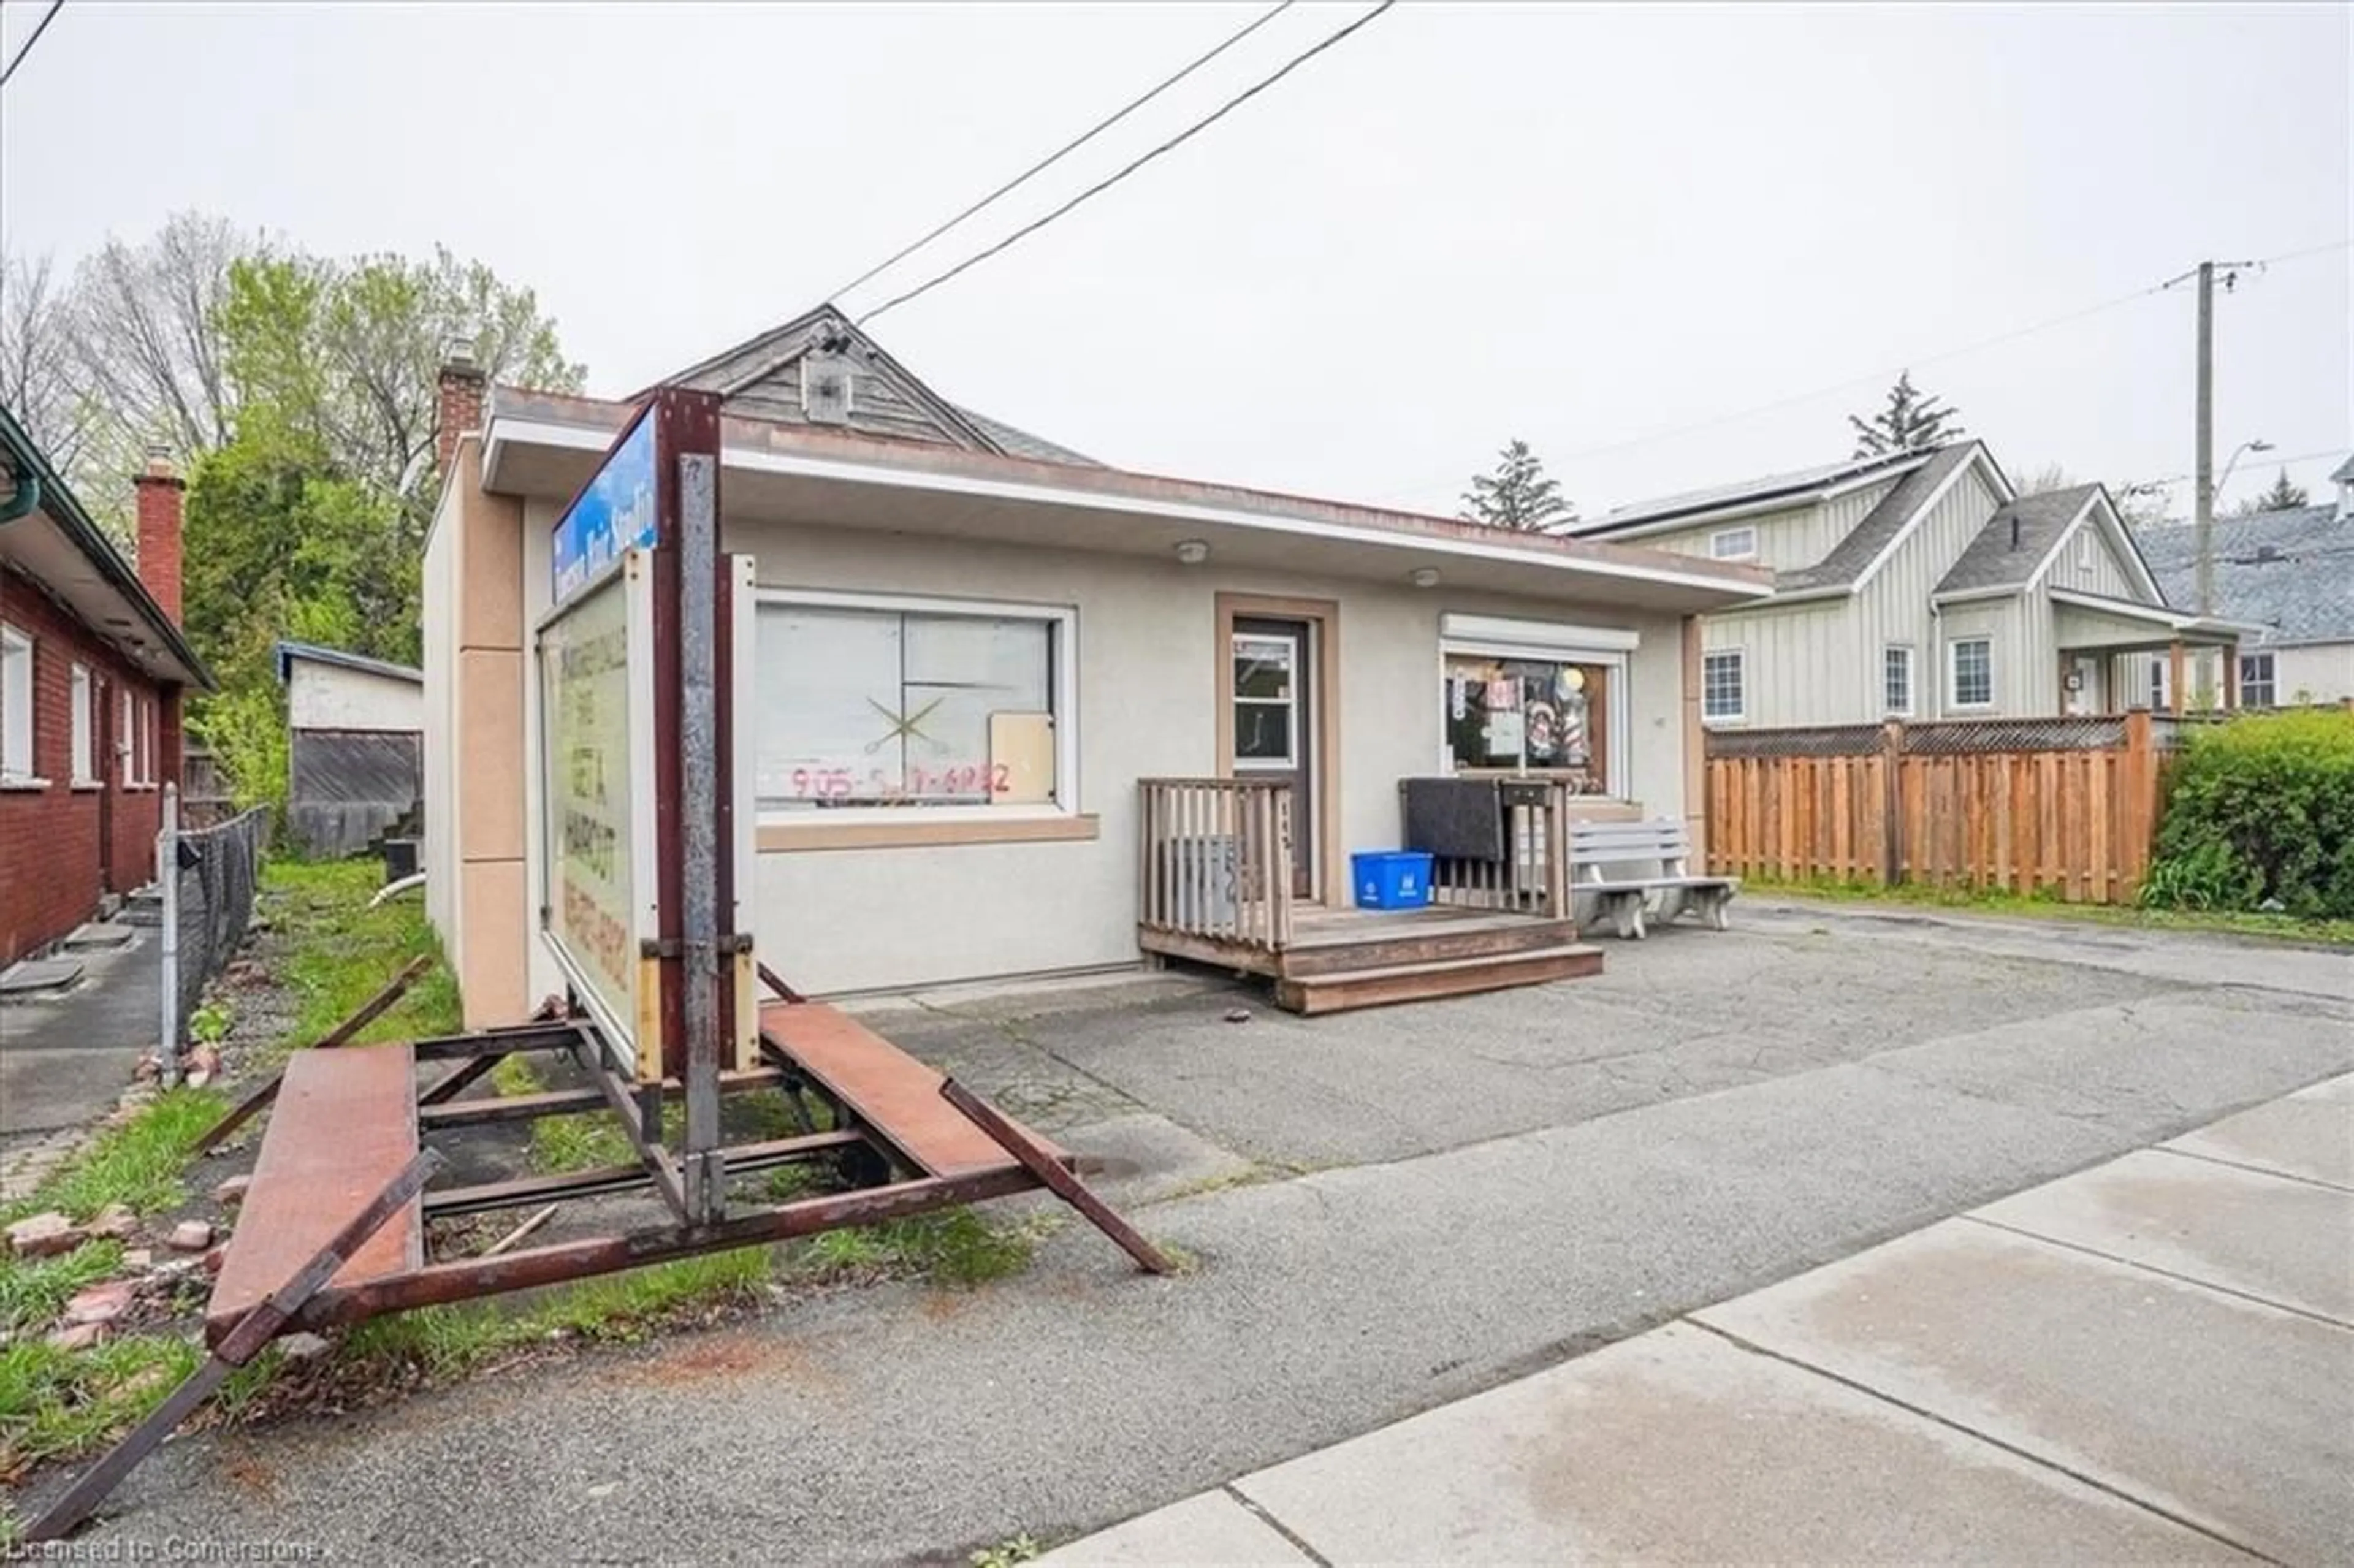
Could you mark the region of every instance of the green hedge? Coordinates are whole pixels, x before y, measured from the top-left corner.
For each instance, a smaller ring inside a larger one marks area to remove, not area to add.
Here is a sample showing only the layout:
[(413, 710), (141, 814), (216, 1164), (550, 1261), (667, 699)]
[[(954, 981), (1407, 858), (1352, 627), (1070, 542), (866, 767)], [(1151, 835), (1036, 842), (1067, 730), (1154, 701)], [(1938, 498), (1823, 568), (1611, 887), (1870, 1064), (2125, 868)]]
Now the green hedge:
[(2172, 768), (2151, 871), (2141, 893), (2145, 904), (2191, 908), (2254, 909), (2274, 905), (2298, 916), (2354, 916), (2354, 713), (2341, 708), (2247, 715), (2194, 733)]

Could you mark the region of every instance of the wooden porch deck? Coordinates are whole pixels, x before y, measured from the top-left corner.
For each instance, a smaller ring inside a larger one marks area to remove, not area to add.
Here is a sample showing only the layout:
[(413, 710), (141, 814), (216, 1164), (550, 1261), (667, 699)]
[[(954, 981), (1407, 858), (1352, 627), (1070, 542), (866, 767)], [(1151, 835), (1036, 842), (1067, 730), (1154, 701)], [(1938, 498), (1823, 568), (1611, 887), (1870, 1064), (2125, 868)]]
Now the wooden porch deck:
[[(1591, 975), (1603, 967), (1600, 950), (1580, 943), (1549, 853), (1475, 869), (1440, 861), (1435, 874), (1434, 905), (1415, 910), (1382, 911), (1331, 906), (1296, 898), (1288, 876), (1290, 834), (1289, 786), (1246, 779), (1143, 780), (1139, 946), (1150, 953), (1270, 978), (1278, 1005), (1305, 1014), (1478, 992)], [(1523, 842), (1555, 847), (1563, 842), (1547, 804), (1515, 822)]]

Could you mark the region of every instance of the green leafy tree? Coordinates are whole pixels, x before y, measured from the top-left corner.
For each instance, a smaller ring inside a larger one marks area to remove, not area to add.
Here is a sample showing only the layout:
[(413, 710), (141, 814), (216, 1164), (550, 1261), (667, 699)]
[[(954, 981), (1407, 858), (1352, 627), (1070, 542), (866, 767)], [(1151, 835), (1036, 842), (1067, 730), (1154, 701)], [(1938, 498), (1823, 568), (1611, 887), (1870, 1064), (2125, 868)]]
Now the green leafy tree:
[(1574, 506), (1561, 495), (1558, 482), (1543, 473), (1542, 463), (1524, 440), (1514, 439), (1501, 450), (1496, 469), (1490, 473), (1473, 476), (1463, 500), (1462, 518), (1494, 527), (1530, 531), (1576, 521)]
[(1849, 422), (1858, 436), (1854, 457), (1864, 458), (1933, 448), (1966, 435), (1956, 412), (1913, 387), (1908, 371), (1902, 374), (1888, 394), (1886, 406), (1870, 417), (1849, 416)]

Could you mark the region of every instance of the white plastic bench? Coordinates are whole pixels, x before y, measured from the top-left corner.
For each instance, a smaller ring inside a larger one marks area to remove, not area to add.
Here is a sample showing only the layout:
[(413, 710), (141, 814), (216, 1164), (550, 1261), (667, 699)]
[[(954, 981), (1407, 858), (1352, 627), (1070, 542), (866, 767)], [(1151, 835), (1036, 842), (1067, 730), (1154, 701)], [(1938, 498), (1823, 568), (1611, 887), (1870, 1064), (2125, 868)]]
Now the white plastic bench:
[[(1636, 822), (1572, 821), (1567, 832), (1571, 895), (1594, 895), (1620, 938), (1646, 937), (1645, 908), (1650, 894), (1659, 895), (1655, 918), (1667, 923), (1688, 911), (1698, 914), (1712, 930), (1727, 927), (1727, 906), (1740, 885), (1737, 878), (1689, 874), (1691, 845), (1685, 824), (1671, 818)], [(1606, 876), (1606, 867), (1657, 865), (1656, 874)]]

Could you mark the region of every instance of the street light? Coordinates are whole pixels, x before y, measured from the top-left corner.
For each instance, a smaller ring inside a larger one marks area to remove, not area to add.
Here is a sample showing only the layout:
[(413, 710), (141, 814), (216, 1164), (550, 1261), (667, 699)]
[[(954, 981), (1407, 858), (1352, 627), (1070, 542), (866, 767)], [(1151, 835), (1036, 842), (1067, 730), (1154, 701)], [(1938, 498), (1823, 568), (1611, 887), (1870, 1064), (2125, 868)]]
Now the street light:
[(2273, 444), (2262, 439), (2252, 439), (2236, 448), (2224, 466), (2221, 477), (2215, 486), (2212, 493), (2220, 497), (2227, 484), (2233, 470), (2242, 456), (2250, 452), (2263, 453), (2274, 450)]

